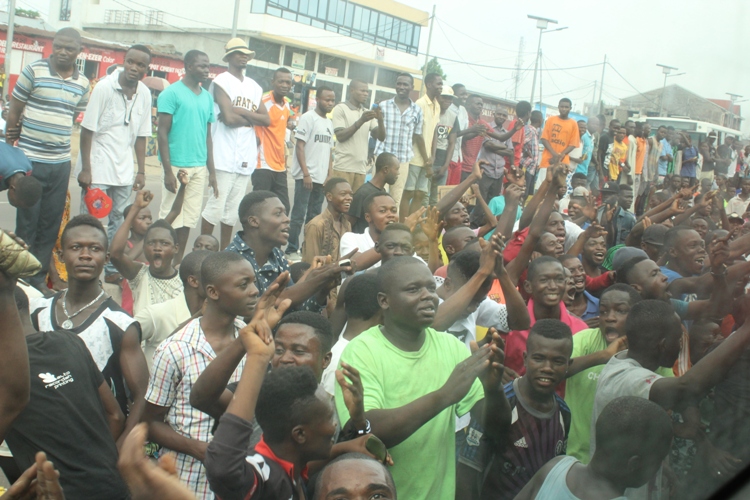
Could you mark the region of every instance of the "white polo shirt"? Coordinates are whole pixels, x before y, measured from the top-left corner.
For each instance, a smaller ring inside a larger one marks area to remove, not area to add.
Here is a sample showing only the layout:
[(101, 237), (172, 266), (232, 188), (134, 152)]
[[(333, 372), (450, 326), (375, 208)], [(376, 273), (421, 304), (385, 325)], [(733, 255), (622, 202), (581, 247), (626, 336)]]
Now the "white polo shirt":
[[(135, 175), (133, 156), (133, 148), (138, 137), (150, 137), (152, 133), (151, 115), (152, 99), (150, 91), (142, 82), (138, 82), (133, 98), (128, 100), (123, 92), (119, 80), (120, 70), (99, 81), (93, 90), (82, 121), (81, 126), (93, 132), (90, 159), (91, 163), (92, 183), (110, 186), (125, 186), (133, 184)], [(82, 166), (82, 159), (79, 151), (75, 173), (80, 173)]]
[(221, 114), (215, 94), (217, 86), (226, 93), (235, 108), (241, 108), (251, 111), (256, 111), (261, 103), (263, 93), (261, 87), (252, 79), (246, 76), (241, 80), (227, 71), (218, 75), (210, 85), (209, 91), (214, 98), (214, 112), (217, 119), (212, 125), (213, 157), (216, 170), (243, 175), (251, 175), (257, 165), (258, 159), (258, 150), (255, 130), (254, 126), (228, 127), (221, 119)]

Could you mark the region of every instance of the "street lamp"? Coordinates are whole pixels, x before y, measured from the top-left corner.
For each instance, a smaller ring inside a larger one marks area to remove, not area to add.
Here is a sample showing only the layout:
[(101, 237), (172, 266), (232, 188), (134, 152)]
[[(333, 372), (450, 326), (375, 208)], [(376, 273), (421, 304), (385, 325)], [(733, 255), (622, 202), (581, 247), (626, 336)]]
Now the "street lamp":
[[(539, 35), (537, 52), (534, 72), (533, 79), (531, 97), (530, 101), (533, 110), (534, 102), (534, 96), (541, 49), (541, 43), (542, 35), (547, 28), (549, 23), (558, 24), (558, 21), (533, 15), (527, 15), (528, 18), (536, 20), (537, 27), (539, 30)], [(548, 30), (551, 31), (559, 31), (557, 30)]]
[[(742, 95), (726, 92), (727, 95), (730, 96), (730, 103), (729, 110), (731, 122), (730, 124), (726, 124), (726, 126), (731, 127), (734, 125), (734, 119), (736, 115), (734, 113), (734, 105), (736, 104), (737, 100), (743, 97)], [(739, 131), (739, 125), (738, 128)], [(744, 101), (739, 101), (742, 102)]]
[[(663, 108), (663, 101), (666, 84), (667, 78), (672, 70), (677, 70), (678, 68), (665, 65), (661, 64), (657, 64), (657, 66), (662, 68), (662, 71), (664, 75), (664, 81), (660, 101), (659, 116), (661, 116)], [(676, 76), (678, 75), (673, 75)]]

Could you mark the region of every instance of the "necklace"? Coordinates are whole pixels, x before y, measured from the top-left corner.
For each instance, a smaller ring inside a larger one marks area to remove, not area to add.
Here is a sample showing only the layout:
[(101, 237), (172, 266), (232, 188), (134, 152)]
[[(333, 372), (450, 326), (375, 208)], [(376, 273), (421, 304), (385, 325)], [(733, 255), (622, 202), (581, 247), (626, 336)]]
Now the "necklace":
[(105, 294), (103, 289), (95, 299), (72, 314), (69, 313), (66, 306), (66, 301), (68, 289), (66, 289), (63, 293), (61, 302), (63, 311), (67, 318), (61, 325), (63, 329), (69, 330), (73, 328), (73, 324), (72, 319), (86, 309), (95, 303)]

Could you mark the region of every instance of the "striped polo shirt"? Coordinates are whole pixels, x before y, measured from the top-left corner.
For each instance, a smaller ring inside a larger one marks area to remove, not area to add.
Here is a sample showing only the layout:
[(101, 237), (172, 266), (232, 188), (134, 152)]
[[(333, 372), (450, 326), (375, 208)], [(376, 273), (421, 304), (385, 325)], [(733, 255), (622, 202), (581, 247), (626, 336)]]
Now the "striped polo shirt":
[(25, 104), (18, 147), (23, 151), (31, 161), (43, 163), (61, 163), (70, 160), (70, 138), (76, 113), (84, 111), (89, 100), (90, 88), (89, 80), (75, 68), (71, 77), (63, 79), (50, 67), (49, 59), (41, 59), (25, 67), (18, 78), (12, 96)]

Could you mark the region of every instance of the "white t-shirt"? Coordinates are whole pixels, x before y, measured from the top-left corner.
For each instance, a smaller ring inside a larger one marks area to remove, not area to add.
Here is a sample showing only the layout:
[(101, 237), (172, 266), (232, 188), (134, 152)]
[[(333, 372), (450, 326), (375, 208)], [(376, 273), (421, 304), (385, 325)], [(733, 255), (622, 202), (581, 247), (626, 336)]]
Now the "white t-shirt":
[[(138, 82), (136, 91), (130, 100), (123, 94), (119, 79), (120, 71), (116, 71), (96, 84), (93, 90), (82, 121), (81, 126), (93, 132), (90, 157), (92, 177), (92, 183), (110, 186), (126, 186), (134, 184), (134, 175), (133, 148), (138, 137), (152, 137), (151, 113), (152, 99), (150, 91), (142, 82)], [(82, 159), (79, 151), (75, 173), (80, 173), (82, 166)]]
[(145, 310), (148, 306), (161, 303), (182, 294), (183, 290), (183, 284), (177, 271), (172, 278), (157, 278), (151, 275), (148, 265), (143, 265), (136, 277), (128, 281), (133, 294), (133, 314), (137, 316), (141, 311)]
[(252, 79), (246, 76), (241, 81), (227, 71), (218, 75), (210, 85), (209, 91), (214, 98), (214, 113), (218, 118), (212, 125), (213, 157), (216, 170), (243, 175), (251, 175), (257, 165), (258, 153), (256, 134), (254, 126), (229, 127), (221, 120), (220, 109), (215, 96), (218, 87), (226, 93), (235, 108), (241, 108), (250, 111), (256, 111), (260, 105), (263, 93), (261, 87)]
[(140, 310), (135, 316), (135, 320), (141, 325), (141, 344), (149, 368), (149, 372), (153, 372), (153, 359), (156, 349), (161, 343), (175, 332), (179, 325), (187, 321), (191, 316), (184, 294), (180, 294), (159, 304), (150, 305)]
[[(339, 255), (345, 255), (352, 251), (356, 248), (359, 254), (369, 250), (375, 248), (375, 243), (369, 233), (369, 228), (362, 233), (358, 233), (348, 232), (342, 235), (340, 242), (340, 251)], [(379, 267), (382, 264), (380, 260), (368, 268), (370, 269)], [(417, 255), (411, 255), (426, 265), (428, 264), (421, 258)]]
[[(468, 113), (465, 107), (452, 104), (449, 109), (454, 110), (457, 114), (458, 121), (459, 125), (459, 131), (464, 130), (468, 127)], [(457, 137), (452, 159), (453, 162), (457, 162), (461, 161), (462, 137)]]
[[(305, 141), (305, 161), (313, 183), (321, 184), (325, 182), (328, 172), (333, 141), (333, 125), (330, 119), (321, 116), (313, 109), (303, 114), (295, 131), (295, 139)], [(303, 173), (299, 164), (295, 148), (293, 163), (292, 174), (295, 180), (303, 179)]]
[(336, 379), (335, 372), (338, 367), (341, 355), (350, 341), (346, 339), (342, 335), (330, 350), (332, 355), (330, 363), (323, 373), (321, 379), (321, 385), (329, 395), (335, 396), (335, 387), (337, 383)]

